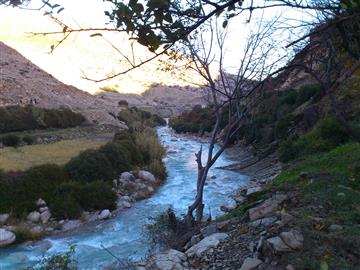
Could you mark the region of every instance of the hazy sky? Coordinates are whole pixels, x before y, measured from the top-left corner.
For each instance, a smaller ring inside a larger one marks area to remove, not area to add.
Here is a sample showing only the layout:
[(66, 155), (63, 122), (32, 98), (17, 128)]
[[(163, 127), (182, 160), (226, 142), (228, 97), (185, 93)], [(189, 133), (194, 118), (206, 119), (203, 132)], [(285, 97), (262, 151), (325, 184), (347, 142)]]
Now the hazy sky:
[[(57, 3), (64, 7), (65, 9), (60, 15), (72, 20), (82, 26), (103, 27), (108, 20), (104, 13), (105, 10), (109, 10), (110, 5), (100, 0), (52, 0), (52, 3)], [(246, 16), (236, 17), (231, 20), (228, 26), (228, 32), (226, 46), (226, 66), (229, 68), (235, 70), (243, 51), (243, 47), (250, 28), (255, 26), (256, 16), (261, 16), (263, 13), (257, 13), (250, 24), (245, 24)], [(267, 10), (263, 15), (264, 19), (269, 19), (277, 15), (282, 14), (282, 16), (286, 17), (289, 24), (296, 24), (298, 20), (301, 20), (310, 15), (288, 9), (273, 8)], [(285, 31), (278, 36), (276, 40), (283, 42), (284, 46), (290, 41), (289, 37), (294, 34), (295, 30), (290, 29)], [(30, 7), (37, 7), (41, 6), (41, 0), (33, 0)]]

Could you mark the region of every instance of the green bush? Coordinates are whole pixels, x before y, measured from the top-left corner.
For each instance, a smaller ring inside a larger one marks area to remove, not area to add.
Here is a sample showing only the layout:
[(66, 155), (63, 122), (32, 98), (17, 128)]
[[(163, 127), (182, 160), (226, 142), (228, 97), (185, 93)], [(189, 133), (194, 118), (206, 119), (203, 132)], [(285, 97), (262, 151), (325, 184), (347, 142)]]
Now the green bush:
[(1, 140), (4, 146), (12, 147), (16, 147), (19, 146), (21, 140), (20, 139), (17, 135), (6, 135), (1, 138)]
[(70, 174), (72, 180), (79, 181), (88, 182), (102, 180), (111, 180), (115, 175), (112, 166), (111, 162), (104, 153), (98, 150), (94, 149), (90, 149), (85, 151), (81, 153), (76, 157), (72, 158), (65, 166), (65, 170)]
[(35, 143), (36, 141), (36, 139), (34, 137), (30, 136), (26, 136), (22, 138), (23, 142), (27, 144), (27, 145), (31, 145)]
[(164, 180), (167, 176), (167, 172), (163, 162), (160, 160), (155, 160), (151, 162), (151, 163), (144, 167), (144, 171), (145, 170), (149, 171), (156, 176), (156, 178)]
[(80, 217), (81, 215), (81, 208), (79, 204), (75, 199), (71, 198), (67, 198), (66, 200), (56, 198), (50, 202), (49, 206), (54, 217), (58, 219), (76, 219)]
[(280, 145), (279, 152), (281, 162), (287, 162), (300, 156), (308, 155), (320, 152), (325, 152), (330, 150), (336, 147), (349, 141), (350, 139), (346, 132), (343, 130), (335, 119), (329, 115), (328, 117), (324, 118), (317, 127), (308, 133), (301, 137), (293, 140), (288, 140), (284, 142)]
[(125, 122), (129, 127), (130, 128), (132, 127), (134, 123), (138, 122), (146, 126), (151, 127), (161, 126), (166, 124), (166, 121), (158, 115), (150, 113), (150, 112), (139, 109), (136, 107), (131, 107), (133, 108), (128, 108), (123, 110), (119, 112), (118, 117), (119, 120)]
[(57, 109), (47, 109), (35, 107), (30, 105), (24, 107), (20, 106), (12, 106), (4, 107), (0, 108), (0, 133), (29, 130), (35, 129), (50, 128), (64, 128), (77, 126), (83, 123), (86, 119), (81, 114), (77, 113), (65, 108)]
[(116, 209), (116, 203), (117, 197), (116, 193), (112, 190), (111, 183), (102, 182), (102, 181), (95, 182), (89, 183), (81, 187), (76, 197), (81, 206), (85, 210), (111, 209), (109, 210)]

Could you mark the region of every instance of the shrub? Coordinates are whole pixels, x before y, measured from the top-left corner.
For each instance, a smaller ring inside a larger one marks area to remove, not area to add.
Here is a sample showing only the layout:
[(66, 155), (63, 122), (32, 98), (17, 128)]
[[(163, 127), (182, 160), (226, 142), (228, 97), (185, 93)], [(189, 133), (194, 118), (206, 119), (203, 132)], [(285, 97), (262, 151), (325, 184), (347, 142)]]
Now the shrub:
[(36, 139), (34, 137), (30, 136), (26, 136), (22, 138), (23, 142), (27, 144), (27, 145), (31, 145), (35, 143)]
[(154, 131), (148, 129), (143, 132), (135, 134), (135, 138), (136, 144), (138, 147), (143, 157), (144, 163), (148, 164), (155, 160), (160, 160), (164, 157), (165, 153), (165, 150), (159, 141)]
[(151, 163), (144, 167), (144, 170), (150, 171), (153, 174), (159, 179), (163, 180), (167, 177), (167, 173), (166, 168), (161, 160), (155, 160), (151, 162)]
[(279, 149), (280, 161), (287, 162), (299, 156), (302, 156), (312, 154), (319, 152), (325, 152), (330, 150), (336, 147), (349, 141), (349, 137), (346, 132), (342, 129), (338, 123), (333, 117), (327, 116), (320, 123), (317, 128), (314, 129), (300, 138), (293, 140), (288, 140), (282, 143)]
[(81, 114), (73, 112), (69, 109), (64, 108), (58, 109), (47, 109), (35, 107), (30, 105), (24, 107), (20, 106), (12, 106), (4, 107), (0, 108), (0, 132), (8, 132), (29, 130), (33, 129), (50, 128), (64, 128), (77, 126), (83, 123), (86, 119)]
[(65, 253), (63, 254), (59, 253), (54, 255), (48, 256), (44, 258), (39, 262), (38, 266), (32, 267), (28, 267), (21, 270), (77, 270), (78, 268), (78, 263), (76, 259), (74, 258), (75, 252), (75, 246), (70, 246), (69, 250)]
[(65, 166), (65, 169), (70, 175), (73, 180), (78, 181), (88, 182), (102, 180), (111, 180), (116, 174), (113, 170), (111, 163), (105, 154), (98, 150), (91, 149), (85, 151), (81, 153), (76, 157), (72, 158)]
[(77, 195), (77, 199), (84, 210), (110, 209), (116, 209), (116, 203), (117, 197), (116, 193), (112, 189), (111, 184), (104, 182), (98, 181), (96, 182), (89, 183), (81, 187)]
[(138, 122), (146, 126), (150, 127), (154, 127), (164, 125), (166, 124), (166, 121), (158, 115), (150, 113), (150, 112), (139, 109), (135, 107), (131, 107), (133, 108), (128, 108), (123, 110), (119, 112), (118, 117), (119, 120), (125, 122), (129, 127), (130, 128), (132, 127), (134, 123)]
[(58, 218), (59, 219), (75, 219), (80, 217), (81, 215), (81, 208), (79, 204), (75, 199), (71, 198), (67, 198), (66, 200), (56, 198), (50, 202), (49, 206), (54, 217)]
[(7, 135), (3, 137), (2, 136), (1, 140), (4, 145), (4, 146), (15, 147), (19, 146), (20, 142), (20, 138), (16, 135)]

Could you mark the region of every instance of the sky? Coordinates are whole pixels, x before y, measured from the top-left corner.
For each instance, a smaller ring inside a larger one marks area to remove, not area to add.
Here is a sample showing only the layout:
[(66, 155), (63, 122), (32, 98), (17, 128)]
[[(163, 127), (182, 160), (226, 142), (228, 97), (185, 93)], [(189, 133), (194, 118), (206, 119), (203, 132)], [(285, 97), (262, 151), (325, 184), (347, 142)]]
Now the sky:
[[(244, 46), (251, 27), (255, 27), (256, 18), (261, 16), (266, 20), (274, 17), (274, 16), (282, 14), (283, 17), (287, 18), (287, 22), (290, 24), (298, 24), (298, 20), (309, 19), (310, 15), (294, 10), (279, 8), (268, 9), (265, 13), (260, 12), (254, 15), (250, 24), (245, 24), (247, 17), (245, 16), (232, 18), (227, 28), (227, 35), (225, 61), (225, 65), (228, 70), (234, 72), (237, 68), (243, 53)], [(83, 27), (103, 27), (108, 21), (108, 19), (103, 12), (112, 6), (102, 0), (52, 0), (52, 3), (56, 3), (65, 8), (60, 14), (62, 18), (70, 19)], [(276, 39), (280, 46), (279, 53), (285, 54), (283, 50), (281, 53), (281, 48), (284, 48), (290, 41), (289, 36), (296, 36), (295, 29), (291, 29), (280, 33)], [(41, 0), (32, 0), (31, 3), (30, 8), (38, 8), (41, 4)], [(44, 13), (43, 9), (42, 11), (33, 11), (35, 12)], [(221, 25), (222, 21), (219, 22)]]

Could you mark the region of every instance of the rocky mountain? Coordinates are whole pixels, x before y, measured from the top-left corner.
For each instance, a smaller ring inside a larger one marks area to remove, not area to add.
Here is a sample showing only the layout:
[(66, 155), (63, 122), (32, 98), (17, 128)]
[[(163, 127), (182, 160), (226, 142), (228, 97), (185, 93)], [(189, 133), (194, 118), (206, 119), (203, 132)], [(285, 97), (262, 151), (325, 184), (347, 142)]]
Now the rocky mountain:
[[(112, 79), (99, 82), (93, 81), (102, 79), (127, 69), (131, 66), (126, 58), (137, 63), (153, 56), (149, 51), (130, 40), (128, 36), (121, 33), (93, 32), (79, 33), (72, 35), (58, 46), (53, 53), (49, 53), (51, 45), (55, 45), (63, 38), (63, 34), (49, 35), (32, 35), (33, 32), (39, 33), (43, 32), (62, 31), (61, 27), (52, 20), (41, 13), (2, 7), (0, 11), (0, 25), (7, 26), (0, 28), (1, 52), (2, 105), (22, 102), (26, 103), (36, 95), (40, 95), (43, 105), (68, 105), (81, 108), (83, 103), (92, 107), (101, 108), (103, 103), (108, 108), (117, 108), (118, 101), (124, 99), (130, 104), (147, 109), (156, 108), (156, 111), (164, 116), (169, 116), (190, 108), (196, 104), (205, 104), (204, 93), (196, 84), (202, 81), (197, 74), (186, 69), (183, 62), (177, 62), (175, 70), (170, 73), (166, 68), (169, 63), (167, 58), (163, 57), (149, 63), (135, 70)], [(71, 98), (61, 97), (56, 89), (49, 93), (48, 88), (59, 88), (58, 82), (73, 86), (66, 87), (72, 94), (76, 87), (84, 91), (76, 95), (68, 94)], [(21, 83), (22, 94), (4, 93), (9, 89)], [(77, 26), (74, 21), (69, 20), (69, 24)], [(36, 70), (45, 70), (49, 75)], [(30, 61), (38, 67), (31, 67)], [(94, 33), (102, 35), (90, 37)], [(10, 49), (6, 45), (15, 49), (18, 53)], [(25, 57), (21, 61), (19, 53)], [(133, 49), (137, 54), (132, 55)]]

